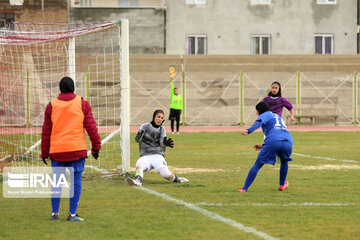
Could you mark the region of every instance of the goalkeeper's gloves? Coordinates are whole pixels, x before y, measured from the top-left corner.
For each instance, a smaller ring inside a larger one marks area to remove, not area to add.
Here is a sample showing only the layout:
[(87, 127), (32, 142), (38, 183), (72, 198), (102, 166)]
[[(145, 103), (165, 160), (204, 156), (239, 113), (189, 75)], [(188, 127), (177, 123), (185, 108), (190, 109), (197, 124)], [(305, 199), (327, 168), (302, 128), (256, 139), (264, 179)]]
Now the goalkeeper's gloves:
[(137, 142), (141, 142), (142, 139), (145, 133), (144, 130), (140, 130), (136, 135), (135, 140)]
[(42, 158), (42, 162), (43, 161), (45, 165), (47, 165), (46, 158)]
[(164, 145), (172, 148), (174, 147), (174, 142), (172, 138), (166, 139), (168, 138), (164, 137)]
[(97, 150), (91, 149), (91, 153), (93, 157), (97, 160), (99, 156), (99, 150)]

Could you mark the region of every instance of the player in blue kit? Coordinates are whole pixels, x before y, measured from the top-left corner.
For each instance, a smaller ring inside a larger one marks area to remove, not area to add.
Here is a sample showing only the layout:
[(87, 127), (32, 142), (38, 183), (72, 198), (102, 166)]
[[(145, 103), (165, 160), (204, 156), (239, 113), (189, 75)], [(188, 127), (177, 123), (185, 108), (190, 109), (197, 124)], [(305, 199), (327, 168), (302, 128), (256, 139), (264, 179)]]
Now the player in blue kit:
[(243, 136), (250, 134), (260, 127), (261, 127), (266, 138), (263, 144), (258, 144), (254, 146), (254, 150), (260, 150), (260, 152), (255, 163), (249, 172), (244, 185), (243, 188), (238, 189), (239, 192), (247, 192), (249, 187), (255, 179), (258, 172), (264, 164), (276, 164), (276, 154), (280, 157), (281, 162), (280, 171), (280, 183), (279, 190), (282, 191), (286, 189), (290, 184), (286, 180), (288, 169), (288, 161), (292, 161), (291, 155), (293, 146), (293, 139), (286, 127), (286, 124), (280, 116), (271, 112), (269, 106), (266, 102), (259, 102), (256, 106), (258, 117), (254, 124), (249, 129), (245, 129), (242, 133)]

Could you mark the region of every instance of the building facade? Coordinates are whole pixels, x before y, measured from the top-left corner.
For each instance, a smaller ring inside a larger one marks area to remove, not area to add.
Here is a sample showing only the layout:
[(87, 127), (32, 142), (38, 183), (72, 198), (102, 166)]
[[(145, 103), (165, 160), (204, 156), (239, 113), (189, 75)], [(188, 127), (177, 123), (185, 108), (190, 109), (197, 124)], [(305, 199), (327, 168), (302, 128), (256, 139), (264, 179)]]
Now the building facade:
[(0, 0), (0, 28), (7, 26), (10, 23), (15, 21), (18, 22), (48, 22), (52, 23), (57, 22), (67, 22), (67, 1), (65, 0), (7, 0)]
[(0, 28), (12, 21), (23, 22), (75, 22), (79, 21), (98, 22), (113, 21), (119, 19), (129, 19), (130, 27), (130, 53), (173, 54), (236, 54), (255, 55), (278, 54), (356, 54), (360, 52), (360, 0), (223, 0), (0, 0)]
[(163, 0), (71, 0), (68, 20), (74, 22), (80, 21), (99, 22), (113, 21), (119, 19), (129, 19), (129, 29), (130, 53), (165, 54), (166, 27), (166, 13)]
[(167, 33), (166, 50), (168, 54), (301, 54), (357, 54), (357, 9), (358, 0), (260, 0), (167, 0), (166, 33)]

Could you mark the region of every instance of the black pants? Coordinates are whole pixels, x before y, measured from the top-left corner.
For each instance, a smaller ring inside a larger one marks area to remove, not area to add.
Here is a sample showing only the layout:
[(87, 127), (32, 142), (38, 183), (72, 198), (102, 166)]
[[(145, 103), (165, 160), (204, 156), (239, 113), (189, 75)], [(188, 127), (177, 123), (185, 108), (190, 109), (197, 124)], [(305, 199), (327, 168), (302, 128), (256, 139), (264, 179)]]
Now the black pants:
[(176, 126), (177, 132), (179, 132), (180, 120), (180, 118), (181, 110), (176, 109), (172, 109), (171, 107), (170, 112), (169, 120), (171, 120), (171, 131), (174, 132), (174, 122), (176, 119)]

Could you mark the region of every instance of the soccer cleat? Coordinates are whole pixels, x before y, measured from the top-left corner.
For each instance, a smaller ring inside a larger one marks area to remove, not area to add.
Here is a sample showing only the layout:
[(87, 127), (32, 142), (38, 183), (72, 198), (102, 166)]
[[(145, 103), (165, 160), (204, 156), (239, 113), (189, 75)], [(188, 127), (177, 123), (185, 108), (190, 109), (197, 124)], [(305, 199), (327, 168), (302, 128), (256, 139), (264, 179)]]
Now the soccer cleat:
[(179, 135), (181, 133), (179, 132), (175, 133)]
[(126, 180), (129, 185), (132, 186), (142, 186), (142, 183), (140, 179), (139, 178), (133, 179), (129, 177), (126, 179)]
[(53, 213), (51, 217), (50, 216), (50, 220), (53, 220), (51, 221), (55, 220), (59, 220), (59, 213)]
[(246, 192), (248, 191), (241, 188), (239, 188), (238, 191), (241, 192)]
[(288, 189), (289, 183), (290, 182), (286, 181), (285, 182), (284, 186), (279, 185), (281, 186), (279, 186), (279, 191), (284, 191), (287, 187)]
[(180, 183), (188, 182), (190, 181), (186, 178), (182, 177), (178, 177), (178, 179)]
[(81, 222), (85, 221), (82, 217), (81, 219), (77, 213), (75, 216), (72, 216), (69, 212), (68, 218), (67, 216), (67, 221), (76, 222), (77, 221)]

